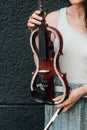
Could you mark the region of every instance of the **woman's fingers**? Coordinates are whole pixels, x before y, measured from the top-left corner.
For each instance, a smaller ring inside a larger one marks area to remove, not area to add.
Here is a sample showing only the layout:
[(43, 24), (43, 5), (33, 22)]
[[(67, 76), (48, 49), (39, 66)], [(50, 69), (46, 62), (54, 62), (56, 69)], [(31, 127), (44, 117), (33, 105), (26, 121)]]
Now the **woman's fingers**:
[(32, 24), (37, 25), (41, 25), (41, 22), (35, 19), (31, 18), (30, 17), (29, 25)]
[(62, 112), (66, 112), (68, 110), (72, 107), (71, 103), (70, 105), (64, 107), (62, 111)]
[(61, 100), (63, 96), (61, 95), (62, 96), (58, 96), (52, 100), (55, 101), (53, 102)]
[(27, 25), (31, 31), (32, 31), (40, 25), (41, 25), (41, 23), (43, 19), (40, 15), (41, 13), (42, 12), (38, 10), (34, 12), (29, 18)]
[(32, 14), (31, 18), (35, 19), (39, 21), (42, 21), (42, 17), (40, 15), (41, 12), (38, 10), (36, 11)]
[(68, 99), (67, 99), (62, 103), (54, 106), (57, 108), (62, 108), (66, 106), (71, 104), (70, 100)]

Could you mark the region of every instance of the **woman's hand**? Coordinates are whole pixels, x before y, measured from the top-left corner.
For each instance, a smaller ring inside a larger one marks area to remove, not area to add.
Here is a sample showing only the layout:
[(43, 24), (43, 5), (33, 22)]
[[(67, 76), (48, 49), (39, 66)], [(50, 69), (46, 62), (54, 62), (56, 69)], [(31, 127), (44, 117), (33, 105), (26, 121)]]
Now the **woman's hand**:
[[(83, 91), (82, 86), (81, 88), (77, 88), (71, 91), (68, 98), (62, 103), (58, 105), (56, 105), (53, 107), (59, 108), (63, 108), (62, 112), (65, 112), (73, 106), (82, 96), (84, 92)], [(55, 97), (57, 98), (53, 99), (53, 101), (57, 101), (61, 99), (58, 99), (62, 97)]]
[(29, 27), (30, 31), (32, 31), (36, 29), (40, 24), (41, 26), (42, 19), (44, 19), (40, 16), (41, 12), (42, 11), (36, 10), (29, 18), (27, 25)]

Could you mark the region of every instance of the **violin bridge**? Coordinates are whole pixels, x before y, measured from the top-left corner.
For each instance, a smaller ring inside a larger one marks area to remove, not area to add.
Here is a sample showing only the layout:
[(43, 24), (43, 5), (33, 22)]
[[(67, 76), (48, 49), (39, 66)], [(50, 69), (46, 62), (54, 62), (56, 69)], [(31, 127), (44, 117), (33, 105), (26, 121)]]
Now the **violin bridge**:
[(40, 70), (37, 72), (42, 73), (48, 73), (52, 70)]

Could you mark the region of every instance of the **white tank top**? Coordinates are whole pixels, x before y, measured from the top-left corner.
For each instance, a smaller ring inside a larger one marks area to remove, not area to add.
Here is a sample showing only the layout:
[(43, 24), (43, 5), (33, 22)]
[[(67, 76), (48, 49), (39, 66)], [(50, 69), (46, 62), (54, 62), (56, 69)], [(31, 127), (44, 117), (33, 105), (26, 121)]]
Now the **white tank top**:
[[(60, 12), (58, 20), (58, 25), (57, 27), (58, 29), (61, 33), (63, 37), (63, 55), (61, 56), (60, 57), (59, 61), (61, 70), (63, 71), (61, 72), (67, 73), (67, 76), (68, 82), (74, 83), (78, 83), (87, 84), (87, 35), (84, 33), (82, 33), (73, 29), (69, 24), (67, 20), (66, 13), (66, 8), (64, 8), (60, 10)], [(57, 42), (56, 45), (57, 47)]]

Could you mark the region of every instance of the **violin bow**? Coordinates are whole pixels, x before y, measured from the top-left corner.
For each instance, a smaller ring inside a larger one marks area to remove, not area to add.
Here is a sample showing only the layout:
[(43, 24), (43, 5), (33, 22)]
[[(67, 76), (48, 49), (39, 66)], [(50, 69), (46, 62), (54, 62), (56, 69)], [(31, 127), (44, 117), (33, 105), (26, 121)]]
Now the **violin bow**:
[(50, 120), (45, 127), (44, 130), (49, 130), (49, 129), (54, 122), (58, 115), (61, 113), (62, 109), (61, 107), (61, 109), (57, 109), (56, 111)]

